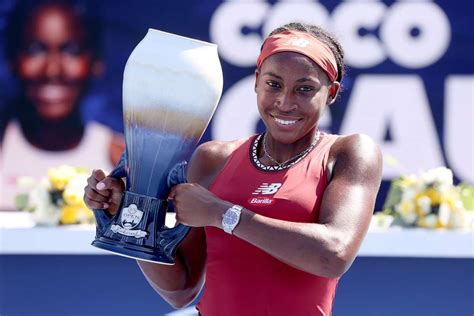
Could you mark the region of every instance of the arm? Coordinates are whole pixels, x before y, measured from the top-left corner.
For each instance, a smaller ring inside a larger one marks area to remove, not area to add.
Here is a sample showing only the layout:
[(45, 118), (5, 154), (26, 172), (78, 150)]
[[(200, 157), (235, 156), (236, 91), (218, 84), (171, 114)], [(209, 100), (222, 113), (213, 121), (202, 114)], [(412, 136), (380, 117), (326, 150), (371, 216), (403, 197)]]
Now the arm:
[[(298, 223), (269, 218), (254, 213), (247, 209), (243, 210), (240, 222), (234, 231), (234, 235), (252, 244), (289, 265), (312, 274), (328, 277), (339, 277), (348, 269), (355, 257), (368, 228), (381, 178), (382, 163), (381, 154), (378, 148), (368, 137), (354, 135), (339, 139), (332, 147), (330, 157), (334, 166), (331, 179), (323, 196), (318, 223)], [(176, 189), (182, 203), (180, 215), (185, 223), (198, 226), (209, 225), (221, 228), (222, 213), (233, 204), (217, 198), (210, 193), (204, 194), (204, 189), (192, 184), (185, 184)], [(193, 205), (193, 212), (183, 212), (188, 205)], [(198, 204), (203, 206), (197, 209)]]
[[(175, 265), (171, 266), (161, 265), (143, 261), (137, 261), (143, 273), (150, 284), (168, 303), (177, 308), (183, 307), (192, 302), (199, 293), (204, 283), (205, 275), (206, 249), (206, 243), (204, 230), (201, 226), (193, 228), (177, 250), (176, 261)], [(220, 142), (209, 142), (198, 147), (193, 156), (188, 166), (187, 176), (188, 180), (193, 182), (198, 183), (202, 186), (208, 187), (225, 162), (228, 151), (222, 149), (224, 148)]]
[(138, 265), (149, 283), (158, 294), (171, 305), (176, 308), (181, 308), (191, 303), (199, 293), (204, 283), (205, 258), (206, 256), (205, 241), (205, 237), (203, 228), (192, 228), (190, 232), (178, 248), (175, 260), (175, 264), (170, 266), (137, 260)]
[(243, 214), (242, 221), (235, 230), (236, 235), (262, 249), (282, 261), (296, 268), (314, 274), (327, 277), (339, 277), (349, 268), (353, 261), (367, 231), (373, 211), (376, 195), (381, 181), (382, 161), (380, 151), (367, 137), (351, 136), (339, 140), (334, 147), (334, 167), (331, 180), (324, 194), (320, 212), (319, 223), (293, 223), (264, 217), (246, 210)]
[[(162, 265), (144, 261), (137, 260), (138, 264), (150, 285), (171, 305), (177, 308), (182, 307), (192, 302), (199, 292), (203, 284), (204, 277), (205, 255), (205, 240), (203, 228), (193, 228), (177, 250), (176, 262), (173, 266)], [(88, 179), (88, 183), (85, 188), (84, 200), (88, 208), (103, 209), (107, 219), (117, 214), (125, 187), (124, 181), (107, 175), (101, 170), (94, 170), (92, 174)]]

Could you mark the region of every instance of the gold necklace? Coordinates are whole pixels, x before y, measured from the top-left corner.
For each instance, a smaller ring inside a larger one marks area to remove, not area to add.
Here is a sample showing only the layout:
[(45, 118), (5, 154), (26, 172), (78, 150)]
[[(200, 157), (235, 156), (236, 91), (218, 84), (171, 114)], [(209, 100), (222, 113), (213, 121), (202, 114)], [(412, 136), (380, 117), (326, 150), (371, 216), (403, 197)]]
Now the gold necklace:
[(282, 168), (286, 166), (291, 162), (295, 163), (298, 161), (313, 149), (317, 144), (318, 143), (321, 136), (319, 129), (318, 128), (317, 134), (315, 138), (311, 144), (303, 151), (281, 163), (279, 162), (268, 153), (266, 146), (267, 133), (264, 134), (263, 141), (263, 147), (264, 155), (266, 156), (275, 164), (280, 168)]

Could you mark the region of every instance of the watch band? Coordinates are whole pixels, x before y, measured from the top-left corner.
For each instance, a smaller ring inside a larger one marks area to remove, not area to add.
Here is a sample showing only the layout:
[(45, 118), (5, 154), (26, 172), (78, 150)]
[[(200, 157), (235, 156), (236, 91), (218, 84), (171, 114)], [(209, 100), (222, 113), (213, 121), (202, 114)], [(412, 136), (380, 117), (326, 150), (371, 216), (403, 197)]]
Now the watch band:
[(227, 233), (232, 234), (235, 227), (239, 224), (241, 215), (241, 211), (243, 207), (239, 205), (233, 205), (233, 206), (226, 210), (226, 211), (223, 216), (222, 223), (223, 230)]

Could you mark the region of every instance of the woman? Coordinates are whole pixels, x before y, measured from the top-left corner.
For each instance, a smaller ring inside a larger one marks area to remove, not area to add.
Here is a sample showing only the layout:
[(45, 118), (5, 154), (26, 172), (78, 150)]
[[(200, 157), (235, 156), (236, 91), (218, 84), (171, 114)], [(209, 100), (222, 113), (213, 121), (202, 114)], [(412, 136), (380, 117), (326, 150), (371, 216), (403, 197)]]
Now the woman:
[[(39, 179), (46, 176), (49, 168), (62, 164), (87, 167), (99, 166), (110, 170), (118, 160), (124, 147), (123, 138), (109, 128), (96, 122), (85, 123), (81, 116), (81, 102), (85, 96), (91, 80), (101, 74), (104, 66), (100, 58), (100, 31), (98, 23), (93, 20), (85, 7), (75, 7), (72, 1), (58, 0), (44, 0), (32, 2), (25, 1), (18, 4), (11, 14), (7, 28), (7, 40), (6, 51), (12, 73), (18, 78), (21, 85), (20, 95), (8, 106), (11, 118), (6, 127), (1, 143), (0, 153), (3, 163), (0, 167), (0, 180), (4, 185), (0, 195), (0, 207), (7, 209), (13, 208), (14, 197), (17, 193), (16, 180), (22, 176), (29, 176)], [(103, 148), (99, 153), (97, 148)]]
[[(191, 159), (187, 174), (189, 183), (176, 185), (171, 191), (169, 197), (175, 205), (177, 221), (194, 227), (179, 248), (175, 266), (165, 266), (139, 261), (139, 265), (152, 287), (173, 306), (182, 307), (193, 301), (205, 283), (205, 289), (197, 308), (202, 315), (330, 315), (338, 279), (348, 269), (355, 257), (368, 228), (381, 178), (382, 159), (378, 147), (365, 135), (336, 136), (318, 131), (318, 122), (323, 112), (337, 97), (344, 70), (342, 49), (336, 40), (325, 31), (315, 26), (291, 23), (273, 31), (265, 41), (257, 63), (255, 88), (260, 115), (266, 127), (266, 133), (241, 140), (228, 142), (212, 141), (199, 146)], [(110, 215), (116, 212), (123, 190), (123, 182), (106, 176), (97, 169), (89, 179), (84, 199), (90, 208), (107, 208)]]

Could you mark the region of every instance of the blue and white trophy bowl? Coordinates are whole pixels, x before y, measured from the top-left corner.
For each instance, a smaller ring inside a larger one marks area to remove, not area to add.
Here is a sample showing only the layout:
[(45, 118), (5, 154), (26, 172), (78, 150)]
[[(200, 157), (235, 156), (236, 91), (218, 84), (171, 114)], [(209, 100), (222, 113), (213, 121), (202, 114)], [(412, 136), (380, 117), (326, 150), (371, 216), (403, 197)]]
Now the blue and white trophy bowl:
[(212, 117), (221, 96), (223, 84), (222, 70), (218, 57), (216, 45), (152, 29), (149, 29), (146, 35), (131, 53), (124, 70), (123, 87), (123, 104), (126, 153), (111, 175), (118, 178), (126, 177), (126, 189), (120, 210), (111, 220), (107, 220), (104, 210), (93, 210), (97, 220), (97, 233), (92, 245), (127, 257), (166, 264), (173, 264), (177, 246), (186, 236), (190, 228), (180, 224), (171, 228), (165, 227), (165, 219), (168, 208), (167, 196), (172, 185), (185, 179), (184, 166), (199, 142)]

